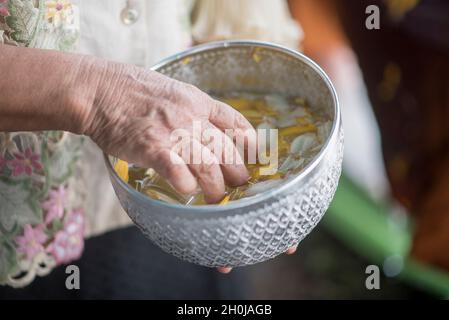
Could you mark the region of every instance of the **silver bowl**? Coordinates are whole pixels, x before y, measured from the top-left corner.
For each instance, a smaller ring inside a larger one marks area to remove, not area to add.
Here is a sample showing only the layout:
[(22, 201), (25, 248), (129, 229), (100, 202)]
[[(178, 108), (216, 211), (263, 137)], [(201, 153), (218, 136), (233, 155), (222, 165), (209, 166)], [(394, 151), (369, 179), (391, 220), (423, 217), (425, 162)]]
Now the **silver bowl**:
[(253, 264), (273, 258), (304, 239), (318, 223), (326, 211), (336, 190), (341, 171), (343, 150), (343, 135), (338, 100), (333, 86), (323, 70), (307, 57), (295, 51), (270, 43), (251, 41), (223, 41), (198, 46), (168, 58), (157, 64), (152, 69), (171, 77), (194, 85), (207, 92), (222, 93), (239, 91), (283, 94), (305, 98), (311, 107), (332, 119), (333, 124), (329, 137), (318, 154), (302, 171), (275, 189), (224, 205), (184, 206), (165, 203), (148, 197), (136, 191), (118, 177), (112, 165), (116, 159), (106, 155), (106, 163), (114, 189), (125, 211), (146, 236), (167, 252), (190, 262), (211, 267), (233, 267)]

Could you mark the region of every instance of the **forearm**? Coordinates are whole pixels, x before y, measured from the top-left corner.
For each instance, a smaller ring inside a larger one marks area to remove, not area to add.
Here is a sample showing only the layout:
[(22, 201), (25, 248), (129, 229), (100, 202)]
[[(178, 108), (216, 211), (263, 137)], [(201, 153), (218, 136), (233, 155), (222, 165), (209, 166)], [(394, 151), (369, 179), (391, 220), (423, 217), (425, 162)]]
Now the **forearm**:
[(0, 44), (0, 131), (64, 130), (82, 134), (83, 124), (89, 116), (90, 109), (93, 103), (100, 76), (91, 71), (97, 64), (102, 62), (97, 59), (80, 55), (66, 54), (54, 51), (14, 47)]

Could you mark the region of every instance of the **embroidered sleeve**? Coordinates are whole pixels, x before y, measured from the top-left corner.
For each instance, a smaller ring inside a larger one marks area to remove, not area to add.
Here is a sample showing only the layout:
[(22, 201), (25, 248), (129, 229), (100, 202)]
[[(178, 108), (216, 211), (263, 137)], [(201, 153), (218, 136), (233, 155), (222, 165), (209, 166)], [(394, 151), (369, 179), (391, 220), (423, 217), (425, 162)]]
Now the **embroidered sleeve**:
[(84, 181), (80, 179), (80, 164), (78, 159), (83, 138), (68, 133), (57, 131), (35, 132), (0, 133), (0, 285), (7, 284), (17, 288), (28, 284), (37, 276), (42, 276), (50, 272), (54, 266), (79, 258), (83, 249), (84, 221), (84, 194), (82, 190)]
[[(77, 173), (80, 165), (78, 159), (82, 142), (80, 137), (60, 131), (46, 132), (16, 132), (12, 133), (0, 132), (0, 285), (7, 284), (14, 287), (22, 287), (30, 283), (37, 276), (43, 276), (50, 272), (54, 266), (79, 258), (83, 248), (84, 221), (82, 181)], [(77, 7), (67, 0), (0, 0), (0, 44), (67, 51), (73, 50), (78, 36), (79, 24)]]
[(71, 51), (74, 47), (79, 36), (79, 13), (77, 7), (67, 0), (0, 0), (0, 44), (6, 44), (18, 46), (25, 46), (48, 49), (53, 49), (65, 51)]

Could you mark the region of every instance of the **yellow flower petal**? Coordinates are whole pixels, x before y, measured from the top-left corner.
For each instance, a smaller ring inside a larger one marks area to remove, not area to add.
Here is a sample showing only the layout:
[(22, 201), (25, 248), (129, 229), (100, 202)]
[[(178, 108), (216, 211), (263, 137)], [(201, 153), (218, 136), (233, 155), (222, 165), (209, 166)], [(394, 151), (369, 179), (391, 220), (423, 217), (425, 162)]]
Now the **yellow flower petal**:
[(294, 100), (295, 103), (302, 106), (305, 106), (306, 102), (305, 103), (305, 99), (298, 97), (297, 96)]
[(257, 63), (259, 63), (262, 59), (261, 55), (259, 54), (260, 50), (260, 48), (255, 48), (252, 55), (253, 60)]
[(306, 125), (310, 124), (310, 117), (308, 116), (300, 116), (302, 117), (297, 117), (296, 120), (298, 123), (298, 124), (302, 125)]
[(281, 179), (283, 177), (282, 173), (278, 172), (274, 174), (269, 176), (269, 179), (272, 180)]
[(224, 205), (228, 203), (230, 198), (230, 195), (226, 195), (219, 203), (219, 205)]
[(129, 180), (129, 170), (128, 163), (125, 161), (119, 159), (115, 165), (114, 169), (118, 175), (123, 181), (128, 182)]
[(191, 58), (189, 57), (187, 57), (183, 59), (182, 58), (181, 62), (183, 65), (187, 65), (191, 60)]
[(46, 3), (46, 7), (49, 8), (55, 8), (57, 4), (56, 1), (47, 1)]
[(309, 125), (299, 126), (291, 126), (279, 129), (279, 135), (282, 136), (299, 135), (307, 132), (311, 132), (316, 130), (316, 127), (312, 124), (307, 124)]
[(252, 119), (257, 118), (261, 118), (262, 116), (258, 111), (254, 110), (242, 110), (240, 111), (246, 118), (250, 118)]
[(224, 100), (222, 101), (231, 106), (235, 109), (239, 110), (247, 109), (251, 107), (251, 101), (247, 99), (231, 98), (228, 99), (222, 99)]

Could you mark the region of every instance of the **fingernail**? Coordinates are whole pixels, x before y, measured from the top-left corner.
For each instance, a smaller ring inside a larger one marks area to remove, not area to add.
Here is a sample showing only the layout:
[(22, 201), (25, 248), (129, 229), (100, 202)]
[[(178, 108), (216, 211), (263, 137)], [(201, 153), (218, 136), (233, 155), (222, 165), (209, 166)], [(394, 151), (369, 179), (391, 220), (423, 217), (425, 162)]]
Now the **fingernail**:
[(227, 274), (231, 272), (232, 270), (232, 268), (230, 267), (219, 267), (217, 268), (218, 272), (219, 272), (223, 274)]
[(290, 255), (295, 253), (297, 249), (297, 246), (292, 246), (294, 247), (290, 247), (286, 252), (287, 255)]

